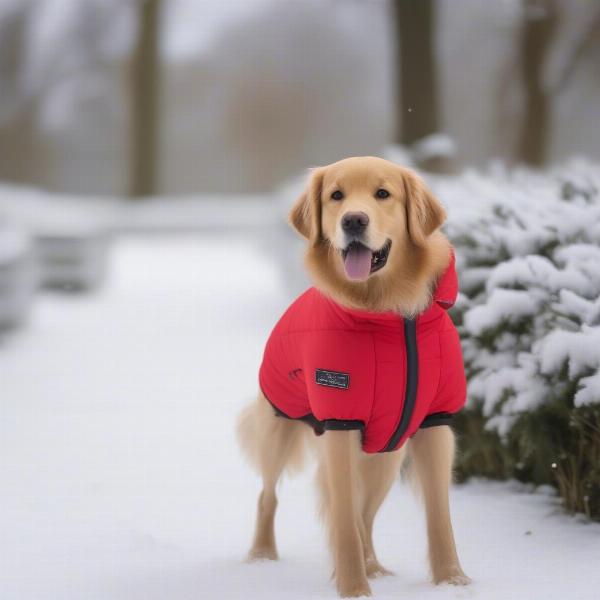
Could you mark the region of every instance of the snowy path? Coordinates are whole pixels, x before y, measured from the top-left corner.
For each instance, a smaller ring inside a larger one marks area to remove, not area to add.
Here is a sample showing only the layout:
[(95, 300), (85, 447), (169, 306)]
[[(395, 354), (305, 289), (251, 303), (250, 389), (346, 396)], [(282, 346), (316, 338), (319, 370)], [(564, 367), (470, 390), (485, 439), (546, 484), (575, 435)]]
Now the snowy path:
[[(278, 521), (280, 563), (248, 565), (241, 562), (249, 542), (259, 481), (240, 461), (231, 426), (239, 406), (254, 393), (256, 372), (266, 333), (286, 302), (275, 268), (251, 244), (238, 240), (180, 238), (126, 239), (117, 243), (110, 286), (100, 295), (67, 297), (45, 294), (39, 299), (30, 327), (0, 341), (0, 599), (7, 600), (175, 600), (272, 598), (283, 599), (335, 598), (324, 538), (315, 519), (310, 473), (282, 483)], [(382, 562), (398, 574), (372, 583), (377, 598), (517, 600), (594, 600), (600, 588), (600, 526), (580, 523), (559, 513), (551, 497), (514, 492), (505, 484), (475, 483), (453, 490), (453, 509), (458, 543), (465, 569), (476, 581), (470, 588), (434, 588), (427, 583), (422, 513), (408, 490), (396, 485), (377, 522), (376, 543)]]

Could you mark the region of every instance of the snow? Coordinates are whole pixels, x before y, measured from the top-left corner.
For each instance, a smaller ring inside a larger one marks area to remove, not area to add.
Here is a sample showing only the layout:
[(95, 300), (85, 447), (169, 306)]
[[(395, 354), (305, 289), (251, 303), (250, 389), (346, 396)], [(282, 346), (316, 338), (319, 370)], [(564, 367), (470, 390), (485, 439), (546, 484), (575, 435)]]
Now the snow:
[(124, 209), (123, 203), (111, 198), (87, 198), (84, 202), (80, 197), (50, 194), (37, 189), (0, 183), (0, 215), (6, 215), (9, 221), (20, 229), (29, 233), (32, 239), (39, 285), (84, 288), (90, 289), (101, 284), (105, 270), (109, 232), (115, 229)]
[(12, 263), (20, 258), (29, 251), (30, 245), (30, 240), (22, 231), (14, 228), (10, 228), (6, 226), (0, 220), (0, 267)]
[[(336, 598), (325, 539), (315, 513), (311, 471), (282, 483), (277, 528), (281, 562), (249, 565), (242, 561), (250, 541), (259, 482), (240, 457), (234, 439), (234, 419), (241, 406), (256, 393), (256, 372), (267, 333), (289, 300), (281, 270), (265, 252), (259, 236), (221, 235), (124, 236), (115, 241), (109, 284), (96, 295), (41, 294), (29, 327), (3, 339), (0, 348), (0, 555), (2, 600), (163, 600), (276, 598), (281, 599)], [(599, 587), (600, 526), (561, 514), (556, 498), (546, 492), (534, 494), (515, 484), (474, 482), (454, 488), (452, 502), (456, 535), (463, 565), (475, 583), (469, 588), (434, 588), (427, 581), (423, 512), (406, 486), (395, 485), (376, 523), (375, 541), (382, 563), (398, 575), (372, 582), (376, 598), (505, 600), (509, 598), (593, 600)]]
[(453, 157), (456, 153), (456, 142), (446, 134), (442, 133), (433, 133), (417, 141), (412, 147), (413, 155), (417, 162), (425, 161), (428, 159), (440, 157)]
[(54, 193), (38, 188), (0, 182), (0, 217), (6, 217), (13, 223), (35, 234), (52, 236), (61, 235), (76, 237), (94, 236), (100, 232), (192, 230), (197, 231), (231, 229), (254, 229), (270, 225), (285, 225), (287, 215), (282, 212), (274, 212), (270, 196), (246, 194), (203, 194), (173, 197), (150, 197), (138, 202), (107, 196), (88, 196)]
[(116, 220), (118, 230), (130, 231), (155, 231), (176, 230), (211, 231), (227, 229), (232, 230), (252, 230), (269, 225), (275, 226), (285, 224), (285, 216), (274, 212), (272, 203), (265, 201), (265, 195), (238, 194), (220, 195), (204, 194), (200, 196), (166, 197), (147, 198), (142, 202), (125, 202), (120, 206)]
[(560, 369), (565, 362), (568, 364), (569, 377), (573, 378), (586, 374), (579, 380), (579, 388), (574, 397), (576, 406), (592, 403), (597, 403), (600, 396), (600, 327), (592, 327), (584, 326), (581, 331), (574, 332), (559, 330), (553, 331), (540, 341), (537, 351), (539, 355), (542, 373), (551, 373)]
[(25, 321), (29, 313), (37, 281), (37, 277), (31, 239), (19, 229), (12, 226), (0, 216), (0, 329), (19, 325)]
[(585, 324), (593, 324), (600, 314), (600, 297), (594, 302), (585, 299), (568, 289), (561, 289), (559, 292), (559, 302), (553, 308), (558, 311), (563, 310), (568, 316), (580, 316)]
[(526, 290), (541, 284), (553, 291), (557, 291), (563, 288), (571, 288), (581, 293), (590, 293), (590, 287), (589, 277), (575, 269), (571, 270), (558, 270), (547, 257), (531, 255), (524, 257), (516, 257), (500, 264), (494, 269), (487, 281), (486, 287), (490, 292), (493, 288), (522, 286)]
[(516, 323), (535, 314), (539, 307), (539, 303), (529, 292), (518, 290), (494, 289), (488, 298), (487, 303), (473, 308), (465, 314), (465, 329), (476, 336), (488, 330), (507, 322)]
[(54, 194), (35, 188), (1, 182), (0, 187), (0, 215), (4, 215), (14, 224), (34, 234), (45, 235), (66, 235), (83, 237), (114, 228), (117, 217), (117, 211), (120, 206), (119, 202), (113, 198), (105, 197), (86, 197), (83, 201), (80, 195)]

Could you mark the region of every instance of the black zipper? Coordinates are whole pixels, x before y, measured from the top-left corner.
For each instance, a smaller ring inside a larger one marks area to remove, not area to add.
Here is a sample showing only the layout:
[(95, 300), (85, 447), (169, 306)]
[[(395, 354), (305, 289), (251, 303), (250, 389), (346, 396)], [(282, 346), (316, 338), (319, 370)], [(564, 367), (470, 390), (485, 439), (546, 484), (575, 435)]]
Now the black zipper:
[(418, 380), (418, 354), (416, 330), (416, 319), (404, 319), (404, 333), (406, 364), (406, 382), (403, 407), (401, 416), (398, 425), (387, 443), (380, 452), (386, 452), (393, 451), (405, 433), (409, 425), (414, 409), (416, 403)]

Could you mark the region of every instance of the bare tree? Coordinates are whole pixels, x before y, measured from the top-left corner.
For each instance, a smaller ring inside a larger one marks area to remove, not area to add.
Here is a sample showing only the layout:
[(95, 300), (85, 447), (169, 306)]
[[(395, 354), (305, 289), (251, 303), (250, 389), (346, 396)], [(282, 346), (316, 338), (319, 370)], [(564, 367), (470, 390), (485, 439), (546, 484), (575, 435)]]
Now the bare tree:
[(563, 63), (563, 67), (560, 71), (556, 79), (550, 87), (550, 94), (557, 95), (568, 88), (572, 78), (580, 65), (595, 47), (597, 48), (600, 43), (600, 7), (598, 7), (595, 13), (587, 22), (581, 34), (576, 41)]
[(524, 0), (524, 17), (525, 17), (520, 39), (521, 60), (519, 64), (524, 93), (524, 108), (517, 149), (517, 157), (525, 163), (534, 166), (542, 166), (546, 160), (548, 143), (550, 135), (550, 98), (544, 83), (544, 68), (550, 47), (557, 29), (558, 17), (555, 0)]
[(27, 35), (27, 24), (32, 6), (32, 2), (28, 0), (18, 4), (9, 5), (0, 18), (0, 89), (2, 89), (2, 102), (0, 106), (0, 178), (21, 182), (27, 181), (30, 175), (30, 168), (35, 150), (35, 123), (37, 108), (36, 99), (27, 94), (22, 80), (24, 68), (24, 51)]
[(159, 132), (158, 121), (159, 97), (159, 50), (160, 0), (141, 0), (138, 7), (138, 38), (134, 49), (131, 68), (130, 147), (130, 182), (129, 195), (134, 196), (143, 196), (157, 193), (158, 169), (158, 136)]
[[(397, 95), (399, 102), (397, 114), (398, 118), (396, 138), (400, 143), (410, 146), (430, 135), (439, 131), (440, 125), (438, 102), (438, 87), (435, 54), (435, 0), (394, 0), (392, 5), (396, 31), (399, 72)], [(421, 166), (433, 170), (442, 170), (444, 160), (440, 157), (433, 157)]]

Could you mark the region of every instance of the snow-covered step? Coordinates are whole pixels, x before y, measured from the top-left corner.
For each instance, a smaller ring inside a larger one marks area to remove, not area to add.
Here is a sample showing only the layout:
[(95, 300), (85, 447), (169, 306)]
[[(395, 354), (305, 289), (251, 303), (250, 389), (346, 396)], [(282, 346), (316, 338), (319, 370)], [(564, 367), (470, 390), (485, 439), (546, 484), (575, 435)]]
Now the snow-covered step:
[(39, 278), (38, 282), (41, 286), (84, 290), (96, 288), (103, 282), (106, 273), (111, 234), (115, 227), (120, 202), (115, 199), (71, 196), (47, 193), (33, 188), (2, 185), (0, 189), (0, 210), (21, 228), (29, 233), (34, 243), (34, 255), (37, 262)]
[(33, 249), (31, 241), (22, 231), (0, 224), (0, 329), (16, 326), (24, 322), (29, 314), (36, 285), (36, 273)]
[(105, 230), (101, 228), (96, 230), (78, 234), (72, 233), (43, 233), (35, 236), (35, 246), (40, 275), (39, 283), (46, 287), (56, 287), (75, 290), (91, 290), (101, 285), (105, 279), (111, 235)]

